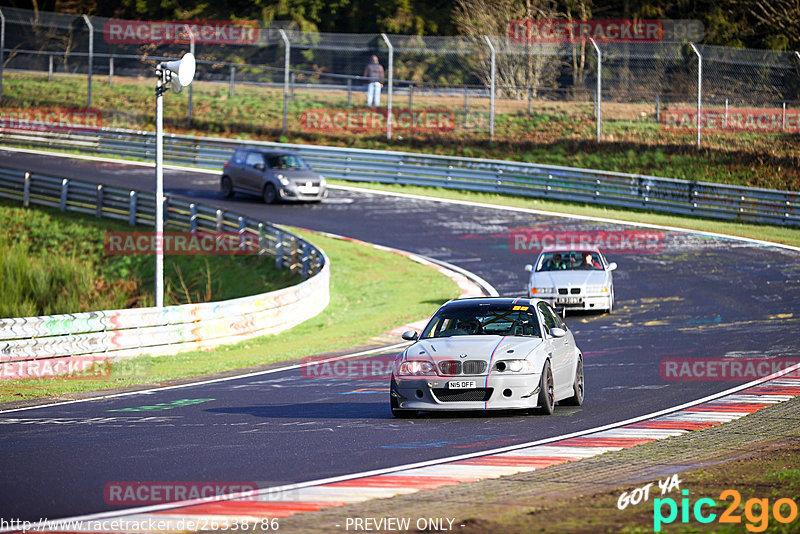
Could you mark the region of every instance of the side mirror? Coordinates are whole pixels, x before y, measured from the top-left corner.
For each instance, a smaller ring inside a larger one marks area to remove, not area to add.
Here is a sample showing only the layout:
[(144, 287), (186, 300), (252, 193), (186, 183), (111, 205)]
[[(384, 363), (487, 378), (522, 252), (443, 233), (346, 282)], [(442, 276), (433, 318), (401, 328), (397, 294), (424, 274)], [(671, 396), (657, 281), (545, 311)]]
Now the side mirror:
[(566, 331), (563, 329), (557, 327), (551, 329), (551, 335), (556, 338), (561, 338), (565, 336), (566, 336)]
[(531, 264), (527, 264), (526, 266), (525, 264), (524, 270), (527, 272), (531, 272), (533, 271), (533, 267)]
[(615, 262), (611, 262), (608, 267), (608, 271), (612, 271), (618, 268), (617, 264)]
[(417, 340), (419, 335), (416, 331), (410, 330), (403, 332), (401, 338), (407, 341), (415, 341)]

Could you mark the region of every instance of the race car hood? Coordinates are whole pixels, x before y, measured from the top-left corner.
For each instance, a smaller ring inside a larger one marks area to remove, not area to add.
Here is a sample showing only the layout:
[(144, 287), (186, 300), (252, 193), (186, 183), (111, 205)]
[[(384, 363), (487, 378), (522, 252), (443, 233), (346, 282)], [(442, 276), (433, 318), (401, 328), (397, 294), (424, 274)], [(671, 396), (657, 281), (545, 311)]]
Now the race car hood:
[(607, 283), (607, 272), (599, 270), (571, 270), (567, 271), (547, 271), (537, 272), (532, 275), (532, 282), (535, 287), (559, 287), (578, 286), (601, 285)]
[(513, 359), (523, 359), (543, 343), (543, 339), (530, 337), (487, 335), (471, 335), (467, 336), (457, 336), (422, 340), (407, 349), (406, 356), (409, 360), (426, 358), (433, 363), (437, 363), (443, 360), (484, 360), (488, 363), (492, 358)]

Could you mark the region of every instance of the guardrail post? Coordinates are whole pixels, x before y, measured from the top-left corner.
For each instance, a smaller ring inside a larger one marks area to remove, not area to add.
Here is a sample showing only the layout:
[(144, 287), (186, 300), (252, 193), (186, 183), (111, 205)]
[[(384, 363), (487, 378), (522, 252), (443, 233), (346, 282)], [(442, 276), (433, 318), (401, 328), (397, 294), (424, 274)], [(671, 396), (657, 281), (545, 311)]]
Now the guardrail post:
[(596, 96), (595, 100), (596, 104), (596, 138), (598, 144), (601, 140), (602, 108), (602, 54), (599, 47), (593, 38), (589, 38), (595, 50), (597, 57)]
[(109, 77), (108, 82), (109, 86), (113, 85), (114, 69), (114, 57), (112, 54), (109, 58)]
[(89, 30), (89, 40), (88, 63), (88, 77), (87, 100), (87, 108), (91, 108), (92, 104), (92, 82), (93, 60), (93, 54), (94, 28), (88, 16), (84, 14), (82, 16)]
[(96, 218), (102, 218), (103, 214), (103, 185), (98, 183), (96, 193)]
[(238, 226), (239, 242), (239, 246), (240, 250), (245, 249), (246, 244), (245, 239), (246, 225), (246, 221), (244, 217), (238, 217), (239, 228)]
[(5, 34), (5, 16), (0, 8), (0, 100), (2, 100), (2, 88), (3, 86), (2, 79), (4, 60)]
[(392, 107), (393, 85), (393, 46), (384, 32), (381, 36), (388, 48), (388, 83), (387, 98), (388, 102), (387, 107), (387, 139), (391, 139), (392, 135)]
[(701, 129), (702, 97), (702, 56), (693, 42), (689, 44), (697, 56), (698, 60), (697, 98), (697, 140), (696, 142), (698, 150), (701, 146)]
[(132, 189), (129, 194), (129, 226), (136, 226), (137, 222), (137, 203), (138, 193)]
[(25, 172), (24, 178), (23, 189), (23, 207), (29, 207), (30, 201), (30, 172)]
[(229, 97), (233, 97), (234, 95), (234, 87), (235, 83), (236, 67), (234, 66), (230, 66), (229, 87)]
[(258, 254), (260, 255), (264, 253), (266, 247), (264, 245), (265, 236), (264, 227), (264, 223), (258, 223)]
[(216, 211), (216, 230), (217, 234), (221, 234), (223, 230), (223, 211), (219, 209), (217, 210)]
[(282, 134), (285, 135), (288, 130), (288, 110), (290, 62), (291, 46), (288, 36), (283, 29), (279, 29), (279, 33), (284, 43), (285, 50), (284, 65), (284, 86), (283, 95), (284, 99), (283, 106), (283, 115)]
[(307, 242), (303, 242), (302, 247), (302, 279), (308, 278), (309, 272), (310, 256), (309, 249), (309, 245)]
[(490, 97), (490, 141), (494, 141), (495, 115), (495, 88), (496, 66), (496, 54), (495, 49), (488, 35), (484, 37), (490, 48), (491, 54)]
[(68, 179), (63, 179), (61, 185), (60, 208), (61, 211), (66, 211), (68, 191), (68, 187), (69, 181)]
[(276, 267), (280, 269), (283, 267), (283, 240), (284, 238), (283, 233), (279, 230), (276, 234)]
[(190, 231), (193, 233), (197, 231), (197, 207), (195, 203), (190, 203), (190, 220), (189, 218), (190, 225)]
[(409, 103), (408, 107), (410, 111), (411, 110), (413, 106), (413, 101), (414, 85), (410, 83), (409, 88)]

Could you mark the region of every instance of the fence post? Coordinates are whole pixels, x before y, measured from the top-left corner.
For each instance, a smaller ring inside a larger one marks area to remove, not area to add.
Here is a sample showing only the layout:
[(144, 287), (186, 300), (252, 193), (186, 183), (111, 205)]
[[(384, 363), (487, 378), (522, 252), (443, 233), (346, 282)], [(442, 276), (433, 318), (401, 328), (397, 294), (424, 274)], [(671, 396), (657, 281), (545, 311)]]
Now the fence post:
[(728, 114), (729, 100), (727, 97), (725, 100), (724, 126), (727, 130), (728, 124)]
[(590, 40), (595, 50), (597, 57), (597, 70), (596, 93), (596, 140), (598, 144), (601, 140), (602, 110), (602, 53), (594, 39), (590, 38)]
[(352, 83), (352, 79), (348, 77), (347, 82), (347, 108), (351, 107), (351, 103)]
[(529, 116), (532, 112), (532, 87), (528, 87), (527, 95), (528, 97), (528, 109), (527, 111)]
[(391, 139), (392, 133), (392, 106), (393, 84), (393, 46), (384, 32), (381, 36), (388, 48), (389, 53), (388, 66), (388, 88), (387, 125), (387, 139)]
[(484, 35), (486, 41), (489, 46), (491, 54), (491, 63), (490, 86), (490, 141), (494, 141), (495, 115), (495, 91), (496, 57), (495, 49), (489, 37)]
[(98, 183), (96, 190), (96, 218), (102, 218), (103, 200), (103, 185)]
[(464, 111), (465, 115), (468, 115), (469, 111), (468, 102), (468, 88), (465, 84), (464, 89)]
[(288, 129), (288, 108), (289, 86), (289, 78), (290, 60), (291, 46), (289, 38), (283, 29), (279, 29), (279, 33), (284, 43), (285, 50), (284, 65), (283, 115), (282, 134), (285, 135)]
[(30, 172), (26, 172), (24, 176), (23, 202), (23, 207), (28, 208), (30, 203)]
[(246, 246), (245, 238), (246, 228), (246, 221), (243, 216), (238, 217), (238, 221), (239, 249), (244, 250)]
[(283, 267), (283, 233), (279, 230), (276, 234), (276, 267), (279, 269)]
[(264, 242), (265, 239), (264, 224), (260, 222), (258, 224), (258, 254), (260, 255), (264, 253), (265, 249)]
[(656, 111), (656, 115), (657, 123), (660, 123), (660, 109), (661, 105), (660, 98), (660, 94), (657, 94)]
[(91, 108), (92, 104), (92, 82), (93, 60), (93, 46), (94, 28), (89, 18), (85, 13), (82, 16), (89, 30), (89, 40), (88, 63), (88, 78), (87, 101), (87, 108)]
[(53, 57), (55, 57), (51, 54), (48, 54), (49, 61), (48, 66), (48, 82), (52, 82), (53, 74), (53, 66), (54, 61)]
[(413, 106), (413, 101), (414, 85), (410, 83), (409, 88), (409, 110), (411, 110)]
[(136, 226), (137, 218), (137, 195), (138, 195), (136, 191), (131, 190), (129, 194), (129, 226)]
[(234, 66), (230, 66), (229, 89), (229, 97), (233, 97), (234, 95), (235, 76), (236, 72), (236, 67)]
[[(193, 91), (194, 83), (190, 83), (188, 90), (188, 121), (191, 125), (193, 118)], [(196, 57), (195, 50), (195, 37), (189, 26), (187, 25), (189, 36), (190, 34), (190, 53)]]
[(0, 102), (2, 99), (2, 79), (4, 60), (5, 34), (5, 16), (0, 8)]
[(69, 179), (62, 179), (61, 191), (60, 200), (60, 211), (66, 211), (67, 199), (68, 193), (68, 189)]
[(782, 130), (786, 130), (786, 103), (785, 100), (782, 104)]
[(291, 73), (290, 78), (290, 101), (294, 102), (295, 96), (296, 74), (297, 73)]
[(109, 58), (109, 78), (108, 83), (109, 85), (113, 85), (114, 68), (114, 57), (112, 54)]
[(691, 47), (697, 56), (698, 60), (698, 70), (697, 93), (697, 148), (701, 148), (701, 123), (702, 101), (702, 56), (694, 43), (690, 43)]

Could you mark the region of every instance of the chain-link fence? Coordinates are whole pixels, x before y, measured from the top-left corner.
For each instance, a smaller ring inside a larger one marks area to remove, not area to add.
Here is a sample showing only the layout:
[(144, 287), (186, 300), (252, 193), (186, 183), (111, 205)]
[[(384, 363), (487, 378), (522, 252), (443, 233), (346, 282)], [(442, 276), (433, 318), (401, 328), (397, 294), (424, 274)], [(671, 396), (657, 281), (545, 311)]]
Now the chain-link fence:
[[(198, 60), (195, 81), (183, 95), (167, 97), (166, 124), (205, 132), (301, 135), (310, 140), (325, 137), (346, 142), (353, 134), (376, 139), (389, 137), (430, 141), (490, 140), (539, 143), (562, 140), (629, 140), (658, 143), (701, 143), (702, 136), (743, 132), (800, 133), (800, 53), (739, 49), (680, 42), (517, 42), (506, 36), (439, 37), (372, 34), (305, 33), (284, 28), (262, 28), (252, 22), (160, 22), (130, 21), (0, 7), (0, 94), (4, 117), (38, 119), (31, 109), (94, 108), (105, 126), (151, 129), (155, 64), (193, 49)], [(384, 70), (383, 79), (373, 81), (364, 69), (374, 55)], [(368, 83), (382, 83), (378, 106), (367, 106)]]

